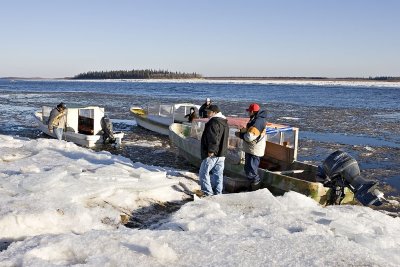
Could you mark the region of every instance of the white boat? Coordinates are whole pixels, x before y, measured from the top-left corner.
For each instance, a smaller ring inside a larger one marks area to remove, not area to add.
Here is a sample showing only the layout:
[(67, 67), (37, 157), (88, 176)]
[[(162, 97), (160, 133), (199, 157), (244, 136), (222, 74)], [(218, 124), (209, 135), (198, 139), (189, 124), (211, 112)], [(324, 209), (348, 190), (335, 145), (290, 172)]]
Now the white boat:
[[(92, 147), (98, 144), (103, 144), (102, 130), (100, 121), (104, 116), (104, 109), (96, 106), (89, 106), (87, 107), (68, 107), (66, 112), (66, 130), (63, 135), (63, 140), (69, 141), (85, 147)], [(55, 133), (51, 133), (48, 129), (48, 120), (52, 107), (43, 106), (42, 109), (35, 112), (33, 116), (37, 119), (39, 129), (46, 134), (55, 138), (56, 138)], [(124, 136), (124, 132), (114, 132), (114, 137), (117, 145), (121, 144), (122, 139)]]
[(194, 107), (197, 115), (199, 114), (199, 110), (200, 106), (189, 103), (178, 103), (170, 105), (166, 104), (159, 104), (149, 105), (145, 108), (139, 107), (131, 107), (130, 110), (136, 121), (138, 125), (144, 128), (157, 133), (168, 136), (169, 134), (169, 126), (173, 123), (187, 123), (189, 119), (184, 116), (189, 113), (191, 107)]

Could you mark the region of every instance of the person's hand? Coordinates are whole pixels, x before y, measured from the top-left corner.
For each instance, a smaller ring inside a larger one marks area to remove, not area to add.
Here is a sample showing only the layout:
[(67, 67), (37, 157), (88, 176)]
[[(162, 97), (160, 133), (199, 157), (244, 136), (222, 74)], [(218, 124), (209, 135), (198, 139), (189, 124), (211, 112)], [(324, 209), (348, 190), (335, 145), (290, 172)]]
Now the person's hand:
[(212, 152), (208, 152), (208, 157), (213, 157), (214, 155), (214, 153)]
[(52, 133), (53, 133), (53, 129), (49, 129), (49, 132)]

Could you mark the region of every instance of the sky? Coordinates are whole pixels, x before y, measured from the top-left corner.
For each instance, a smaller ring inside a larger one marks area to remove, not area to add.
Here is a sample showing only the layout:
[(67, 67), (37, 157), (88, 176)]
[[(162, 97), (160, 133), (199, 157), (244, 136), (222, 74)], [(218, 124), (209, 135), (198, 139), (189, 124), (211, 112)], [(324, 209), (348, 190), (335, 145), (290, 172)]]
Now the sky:
[(37, 77), (54, 78), (69, 77), (89, 71), (152, 69), (199, 73), (205, 76), (304, 76), (345, 77), (400, 76), (400, 32), (397, 28), (400, 24), (400, 2), (396, 0), (340, 0), (332, 1), (309, 0), (305, 1), (291, 0), (276, 1), (270, 0), (251, 0), (247, 1), (225, 0), (189, 1), (185, 0), (155, 1), (121, 1), (86, 0), (56, 1), (2, 0), (0, 11), (1, 36), (0, 41), (0, 77)]
[[(356, 205), (339, 205), (323, 207), (310, 198), (294, 192), (275, 197), (266, 189), (249, 192), (214, 196), (187, 202), (177, 211), (157, 219), (152, 223), (139, 216), (153, 205), (167, 201), (179, 201), (184, 197), (182, 183), (189, 188), (198, 188), (196, 174), (182, 170), (169, 169), (132, 162), (126, 158), (106, 152), (95, 152), (68, 142), (42, 138), (31, 139), (0, 135), (0, 248), (0, 266), (238, 266), (400, 266), (400, 219), (370, 208)], [(132, 221), (145, 222), (143, 229), (126, 228), (121, 222), (121, 215), (132, 216)], [(156, 219), (163, 210), (160, 205), (152, 211)]]

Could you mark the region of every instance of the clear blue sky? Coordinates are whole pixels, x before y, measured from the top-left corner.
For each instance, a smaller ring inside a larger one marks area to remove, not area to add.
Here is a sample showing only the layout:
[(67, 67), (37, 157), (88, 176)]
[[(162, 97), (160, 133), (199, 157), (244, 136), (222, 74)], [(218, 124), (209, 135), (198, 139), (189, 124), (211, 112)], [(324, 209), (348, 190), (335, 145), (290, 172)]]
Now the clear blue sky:
[(39, 77), (66, 77), (93, 70), (162, 69), (186, 72), (196, 72), (208, 76), (322, 76), (333, 77), (400, 76), (400, 0), (261, 0), (257, 1), (213, 0), (106, 1), (82, 0), (59, 1), (55, 0), (5, 0), (0, 2), (0, 77), (10, 76)]

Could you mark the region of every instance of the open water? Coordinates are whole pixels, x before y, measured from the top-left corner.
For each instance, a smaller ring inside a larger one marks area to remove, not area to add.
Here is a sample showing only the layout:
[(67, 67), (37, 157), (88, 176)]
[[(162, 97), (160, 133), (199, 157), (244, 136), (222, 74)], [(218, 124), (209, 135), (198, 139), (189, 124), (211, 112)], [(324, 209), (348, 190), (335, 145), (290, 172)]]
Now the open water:
[(310, 162), (318, 165), (331, 153), (338, 149), (344, 150), (354, 156), (359, 163), (363, 176), (380, 181), (387, 196), (399, 197), (400, 186), (400, 87), (336, 85), (284, 84), (272, 84), (217, 82), (181, 82), (127, 81), (78, 81), (56, 80), (12, 80), (0, 79), (0, 133), (32, 138), (45, 137), (37, 130), (32, 113), (43, 105), (54, 106), (62, 101), (69, 105), (94, 105), (103, 106), (111, 118), (117, 122), (113, 127), (127, 133), (122, 149), (110, 152), (121, 154), (130, 158), (148, 164), (185, 169), (197, 171), (176, 155), (167, 138), (132, 125), (133, 118), (128, 110), (132, 106), (142, 106), (148, 103), (166, 103), (189, 102), (201, 105), (208, 96), (220, 107), (225, 115), (247, 116), (245, 110), (251, 102), (256, 102), (268, 111), (268, 121), (300, 127), (300, 137), (298, 159)]

